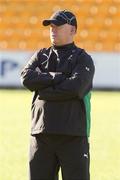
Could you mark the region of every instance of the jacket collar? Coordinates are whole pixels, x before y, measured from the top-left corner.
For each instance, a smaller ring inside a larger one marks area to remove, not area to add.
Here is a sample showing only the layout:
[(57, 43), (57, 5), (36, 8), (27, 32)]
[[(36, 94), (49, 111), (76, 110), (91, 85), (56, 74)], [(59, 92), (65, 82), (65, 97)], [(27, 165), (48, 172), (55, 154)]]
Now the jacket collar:
[(75, 48), (75, 46), (74, 42), (71, 43), (59, 46), (55, 45), (52, 46), (54, 50), (55, 49), (60, 49), (63, 50), (61, 49), (65, 50), (72, 49), (74, 46)]

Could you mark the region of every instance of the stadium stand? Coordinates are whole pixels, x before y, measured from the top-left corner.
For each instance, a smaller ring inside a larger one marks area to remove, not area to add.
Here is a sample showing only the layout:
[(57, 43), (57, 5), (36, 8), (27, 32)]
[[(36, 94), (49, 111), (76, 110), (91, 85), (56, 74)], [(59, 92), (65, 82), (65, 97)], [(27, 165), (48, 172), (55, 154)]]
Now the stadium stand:
[(116, 52), (120, 51), (120, 0), (60, 0), (4, 0), (0, 0), (0, 50), (33, 50), (45, 46), (45, 47), (49, 45), (49, 28), (43, 27), (41, 23), (43, 19), (48, 17), (55, 11), (59, 9), (68, 9), (72, 11), (76, 14), (78, 21), (78, 33), (75, 38), (78, 45), (85, 48), (89, 51), (108, 51), (106, 52), (116, 51)]

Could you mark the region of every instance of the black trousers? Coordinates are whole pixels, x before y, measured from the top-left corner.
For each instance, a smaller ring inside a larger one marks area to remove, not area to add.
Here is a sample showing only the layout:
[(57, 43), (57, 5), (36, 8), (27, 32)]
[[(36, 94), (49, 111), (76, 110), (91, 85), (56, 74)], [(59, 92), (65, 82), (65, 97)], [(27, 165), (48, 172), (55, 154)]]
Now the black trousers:
[(61, 167), (62, 177), (63, 180), (90, 180), (89, 166), (90, 162), (89, 149), (89, 145), (87, 137), (74, 136), (64, 135), (55, 135), (45, 134), (41, 134), (36, 136), (31, 136), (30, 151), (30, 180), (57, 180), (58, 170), (59, 172), (59, 167)]

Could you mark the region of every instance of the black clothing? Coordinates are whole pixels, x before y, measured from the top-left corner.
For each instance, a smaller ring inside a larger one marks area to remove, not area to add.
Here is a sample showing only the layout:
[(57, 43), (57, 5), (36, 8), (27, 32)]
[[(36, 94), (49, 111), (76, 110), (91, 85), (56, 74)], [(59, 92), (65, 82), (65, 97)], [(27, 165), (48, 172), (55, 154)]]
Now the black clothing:
[[(74, 43), (73, 43), (62, 46), (54, 46), (47, 48), (43, 48), (38, 52), (33, 55), (28, 63), (23, 70), (21, 74), (22, 83), (30, 90), (34, 91), (34, 95), (31, 108), (32, 112), (32, 119), (30, 157), (30, 180), (56, 180), (59, 167), (61, 167), (63, 179), (66, 180), (90, 180), (89, 169), (89, 146), (87, 138), (87, 127), (89, 119), (87, 119), (87, 113), (89, 110), (89, 102), (84, 99), (88, 95), (92, 88), (92, 84), (94, 72), (94, 67), (93, 62), (90, 56), (82, 49), (76, 47)], [(88, 105), (88, 109), (87, 107), (85, 103), (86, 101)]]
[(90, 159), (89, 154), (89, 144), (87, 138), (87, 137), (74, 136), (60, 135), (41, 134), (36, 136), (31, 136), (30, 160), (30, 180), (55, 180), (59, 169), (59, 165), (61, 166), (61, 170), (63, 179), (66, 180), (90, 180), (89, 167), (89, 163)]
[[(32, 123), (31, 134), (33, 135), (41, 133), (62, 134), (70, 135), (87, 136), (87, 127), (85, 105), (83, 99), (86, 94), (90, 91), (92, 87), (92, 83), (94, 72), (94, 67), (93, 62), (90, 56), (82, 49), (76, 47), (74, 43), (73, 43), (62, 46), (53, 46), (49, 48), (43, 48), (38, 52), (34, 54), (28, 63), (23, 70), (21, 74), (22, 83), (30, 90), (35, 92), (32, 103)], [(53, 71), (53, 74), (49, 73)]]

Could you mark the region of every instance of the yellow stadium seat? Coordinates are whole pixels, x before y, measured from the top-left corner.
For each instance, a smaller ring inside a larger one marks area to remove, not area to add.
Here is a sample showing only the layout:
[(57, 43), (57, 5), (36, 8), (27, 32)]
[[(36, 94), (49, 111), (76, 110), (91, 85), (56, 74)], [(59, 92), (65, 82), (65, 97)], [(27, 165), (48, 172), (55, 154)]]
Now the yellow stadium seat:
[(120, 51), (120, 35), (119, 31), (120, 27), (120, 0), (85, 0), (87, 1), (81, 0), (58, 0), (60, 1), (54, 0), (41, 0), (38, 4), (38, 0), (23, 0), (21, 1), (15, 0), (13, 1), (0, 1), (0, 49), (12, 49), (31, 50), (39, 48), (50, 45), (49, 34), (49, 27), (43, 27), (42, 24), (43, 19), (49, 18), (54, 11), (61, 9), (69, 9), (75, 13), (78, 21), (78, 28), (77, 33), (75, 39), (77, 44), (83, 48), (85, 48), (90, 51)]

